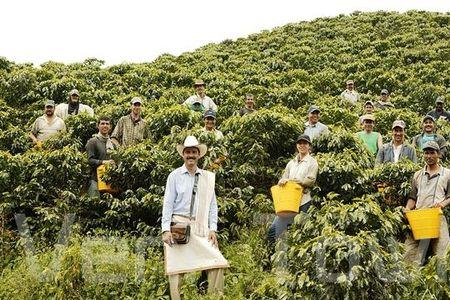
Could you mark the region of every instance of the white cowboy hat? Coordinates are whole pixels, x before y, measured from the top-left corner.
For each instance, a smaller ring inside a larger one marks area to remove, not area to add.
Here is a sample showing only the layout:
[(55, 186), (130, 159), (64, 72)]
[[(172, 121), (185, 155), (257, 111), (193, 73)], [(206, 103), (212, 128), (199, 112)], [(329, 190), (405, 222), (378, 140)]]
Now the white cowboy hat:
[(183, 152), (185, 148), (192, 147), (194, 147), (198, 149), (200, 153), (200, 154), (199, 158), (203, 157), (206, 154), (207, 150), (207, 146), (203, 144), (200, 144), (195, 136), (187, 136), (184, 142), (184, 144), (178, 144), (176, 147), (177, 150), (181, 157), (182, 155), (183, 157)]

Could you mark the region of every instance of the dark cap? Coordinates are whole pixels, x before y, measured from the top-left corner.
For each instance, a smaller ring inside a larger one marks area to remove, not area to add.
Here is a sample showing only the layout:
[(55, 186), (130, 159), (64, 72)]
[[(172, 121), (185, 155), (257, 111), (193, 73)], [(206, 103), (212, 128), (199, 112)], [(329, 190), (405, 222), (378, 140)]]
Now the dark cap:
[(310, 106), (308, 110), (308, 114), (314, 112), (314, 111), (318, 111), (320, 114), (320, 110), (318, 106), (313, 105), (311, 106)]
[(296, 140), (296, 144), (297, 143), (302, 140), (307, 141), (311, 146), (311, 140), (309, 136), (310, 135), (302, 134), (298, 136)]
[(434, 150), (438, 152), (440, 152), (440, 148), (438, 144), (434, 141), (427, 141), (423, 146), (423, 150), (430, 149)]
[(216, 119), (216, 115), (215, 111), (210, 109), (211, 110), (209, 110), (205, 112), (203, 117), (204, 119), (208, 117), (212, 117), (212, 118)]
[(426, 120), (430, 120), (434, 122), (435, 122), (435, 118), (434, 117), (430, 115), (426, 115), (423, 119), (422, 122), (425, 122)]

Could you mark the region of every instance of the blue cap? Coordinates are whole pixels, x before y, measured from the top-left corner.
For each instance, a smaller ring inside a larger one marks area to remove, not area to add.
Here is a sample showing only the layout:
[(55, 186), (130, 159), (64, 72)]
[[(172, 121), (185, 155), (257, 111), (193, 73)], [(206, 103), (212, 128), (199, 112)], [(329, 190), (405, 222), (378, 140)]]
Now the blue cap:
[(204, 114), (203, 118), (211, 117), (215, 119), (216, 119), (216, 115), (215, 111), (210, 109), (211, 110), (206, 111)]

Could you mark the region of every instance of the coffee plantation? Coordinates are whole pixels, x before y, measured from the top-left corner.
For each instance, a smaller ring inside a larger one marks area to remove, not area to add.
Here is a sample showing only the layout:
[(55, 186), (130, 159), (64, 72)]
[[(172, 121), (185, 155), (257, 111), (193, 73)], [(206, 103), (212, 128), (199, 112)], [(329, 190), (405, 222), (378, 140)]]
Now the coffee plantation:
[[(359, 120), (365, 100), (376, 101), (382, 87), (389, 90), (394, 108), (376, 112), (375, 130), (381, 133), (385, 142), (391, 140), (391, 124), (396, 118), (406, 121), (408, 139), (421, 132), (421, 117), (433, 108), (436, 97), (450, 98), (450, 14), (410, 11), (402, 14), (389, 12), (359, 13), (290, 24), (234, 40), (227, 40), (176, 56), (164, 54), (151, 63), (105, 66), (102, 60), (91, 58), (79, 63), (67, 64), (48, 62), (36, 67), (30, 64), (18, 64), (0, 56), (0, 292), (0, 299), (169, 299), (169, 287), (164, 271), (160, 225), (165, 182), (168, 174), (183, 163), (174, 146), (191, 133), (210, 148), (199, 165), (216, 173), (216, 190), (219, 207), (219, 240), (221, 250), (231, 266), (226, 272), (224, 299), (450, 299), (450, 251), (445, 258), (432, 257), (423, 268), (405, 263), (403, 241), (410, 230), (399, 206), (404, 205), (413, 173), (423, 165), (422, 155), (418, 152), (419, 164), (403, 161), (395, 165), (374, 166), (375, 158), (353, 134), (360, 130)], [(43, 143), (42, 150), (33, 146), (28, 137), (30, 126), (42, 114), (45, 101), (66, 102), (68, 91), (75, 88), (81, 92), (80, 102), (92, 106), (97, 116), (108, 115), (114, 127), (120, 117), (129, 113), (129, 102), (135, 95), (145, 99), (142, 113), (149, 126), (151, 138), (135, 146), (119, 149), (112, 154), (116, 164), (108, 169), (104, 176), (119, 192), (92, 199), (87, 196), (89, 167), (84, 149), (87, 140), (96, 132), (96, 117), (81, 114), (67, 119), (68, 130)], [(307, 109), (312, 103), (322, 108), (321, 121), (329, 126), (332, 134), (313, 140), (313, 153), (319, 164), (319, 174), (313, 192), (313, 204), (308, 214), (299, 214), (287, 233), (274, 248), (267, 244), (267, 229), (274, 216), (269, 190), (279, 179), (286, 164), (294, 155), (296, 137), (303, 132)], [(197, 77), (207, 82), (207, 93), (218, 105), (217, 124), (225, 136), (221, 141), (202, 131), (202, 116), (180, 104), (193, 93), (192, 84)], [(340, 95), (347, 79), (354, 79), (362, 102), (354, 107), (343, 105)], [(184, 299), (217, 299), (211, 295), (197, 295), (196, 284), (199, 272), (187, 275), (182, 291)], [(255, 95), (256, 112), (240, 117), (237, 112), (243, 105), (246, 92)], [(450, 138), (450, 125), (439, 120), (436, 130), (446, 138)], [(444, 167), (449, 158), (443, 158)]]

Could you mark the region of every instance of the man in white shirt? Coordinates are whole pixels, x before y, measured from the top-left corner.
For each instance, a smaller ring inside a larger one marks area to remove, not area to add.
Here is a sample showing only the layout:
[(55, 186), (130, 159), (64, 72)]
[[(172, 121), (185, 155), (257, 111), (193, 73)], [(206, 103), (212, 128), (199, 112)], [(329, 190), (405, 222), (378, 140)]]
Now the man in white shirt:
[(41, 143), (57, 133), (62, 131), (66, 131), (66, 125), (62, 119), (55, 115), (55, 104), (53, 100), (49, 100), (45, 103), (44, 110), (44, 115), (37, 118), (33, 124), (31, 128), (30, 137), (32, 139), (33, 143), (40, 147)]
[(329, 133), (328, 127), (319, 121), (320, 115), (320, 110), (317, 106), (313, 105), (308, 109), (308, 120), (305, 124), (305, 127), (304, 134), (308, 135), (311, 139), (312, 140), (319, 137), (320, 135)]
[(68, 103), (61, 103), (56, 106), (55, 110), (55, 114), (62, 119), (65, 120), (68, 116), (73, 115), (77, 115), (80, 113), (86, 113), (90, 115), (90, 116), (94, 116), (94, 112), (92, 108), (87, 105), (82, 104), (79, 102), (80, 98), (80, 94), (78, 90), (74, 89), (69, 92), (68, 101)]
[(187, 106), (190, 109), (194, 111), (198, 111), (203, 112), (210, 110), (217, 111), (217, 106), (214, 102), (210, 97), (206, 96), (205, 90), (206, 84), (201, 80), (196, 80), (194, 84), (194, 87), (196, 91), (196, 95), (191, 96), (187, 99), (185, 100), (183, 104)]
[(352, 106), (355, 106), (360, 99), (360, 96), (358, 92), (356, 92), (355, 87), (354, 81), (352, 80), (348, 80), (346, 83), (346, 90), (345, 90), (341, 93), (341, 97), (346, 105), (347, 104), (348, 104)]

